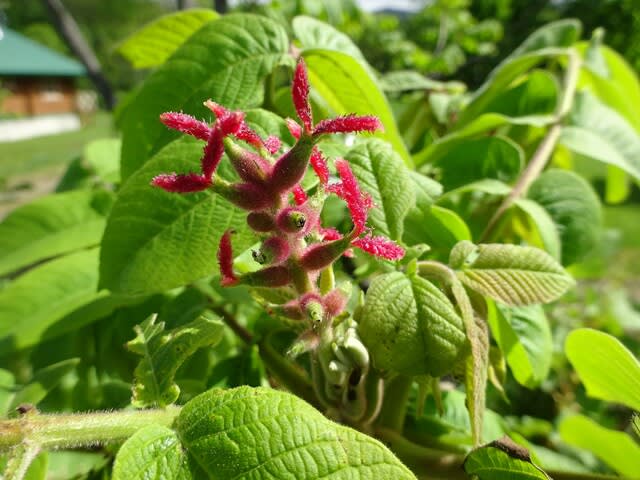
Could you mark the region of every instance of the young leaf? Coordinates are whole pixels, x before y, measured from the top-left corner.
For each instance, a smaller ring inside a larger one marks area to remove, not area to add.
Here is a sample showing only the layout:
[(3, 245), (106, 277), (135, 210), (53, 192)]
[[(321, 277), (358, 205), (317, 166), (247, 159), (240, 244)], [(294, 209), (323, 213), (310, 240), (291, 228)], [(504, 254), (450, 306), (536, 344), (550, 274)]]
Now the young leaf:
[(134, 372), (136, 380), (133, 389), (133, 405), (140, 407), (155, 405), (162, 407), (172, 403), (179, 397), (180, 389), (174, 381), (174, 376), (179, 367), (200, 348), (213, 346), (221, 340), (223, 335), (223, 323), (203, 316), (197, 320), (167, 332), (164, 331), (164, 322), (155, 324), (156, 315), (152, 315), (141, 324), (135, 327), (136, 338), (127, 343), (128, 349), (143, 357)]
[[(179, 135), (171, 132), (158, 120), (160, 114), (167, 111), (181, 111), (210, 116), (201, 102), (209, 98), (229, 108), (254, 106), (261, 103), (263, 95), (262, 79), (276, 66), (286, 60), (289, 46), (285, 30), (277, 23), (263, 17), (245, 14), (228, 15), (206, 24), (186, 41), (166, 62), (147, 78), (143, 85), (125, 107), (120, 122), (123, 135), (121, 176), (126, 179), (146, 161), (150, 155)], [(214, 53), (223, 51), (224, 55)]]
[(588, 92), (584, 91), (576, 95), (573, 109), (569, 118), (571, 125), (563, 127), (560, 139), (561, 143), (572, 151), (605, 163), (619, 167), (636, 179), (640, 179), (640, 135), (628, 121), (614, 110), (604, 105)]
[(533, 389), (540, 385), (546, 378), (550, 369), (553, 350), (553, 343), (550, 328), (547, 319), (541, 306), (537, 305), (522, 307), (506, 307), (490, 303), (488, 319), (492, 335), (503, 353), (516, 381), (525, 387)]
[(194, 477), (191, 472), (187, 455), (183, 448), (176, 432), (169, 428), (158, 425), (150, 425), (138, 431), (123, 444), (118, 451), (113, 468), (113, 480), (143, 480), (155, 478), (160, 478), (164, 480), (190, 480)]
[(367, 115), (373, 112), (380, 120), (384, 127), (384, 132), (378, 132), (374, 135), (389, 142), (408, 166), (412, 164), (411, 158), (398, 131), (392, 112), (385, 97), (371, 76), (361, 65), (357, 60), (343, 53), (329, 50), (318, 50), (307, 50), (303, 54), (308, 70), (309, 78), (311, 85), (321, 96), (333, 112), (338, 115), (349, 114)]
[(402, 236), (404, 220), (409, 210), (415, 204), (415, 194), (413, 189), (406, 187), (411, 181), (408, 170), (403, 163), (399, 155), (393, 150), (389, 144), (379, 140), (371, 139), (350, 150), (346, 157), (363, 190), (370, 194), (375, 207), (369, 211), (368, 224), (373, 227), (376, 235), (383, 235), (398, 241)]
[(376, 276), (367, 292), (366, 299), (359, 322), (358, 332), (368, 349), (377, 368), (409, 376), (426, 375), (437, 377), (450, 372), (463, 351), (466, 344), (465, 331), (462, 320), (445, 294), (430, 282), (416, 275), (408, 276), (400, 272)]
[(106, 217), (113, 200), (113, 194), (104, 190), (92, 191), (83, 190), (45, 196), (16, 209), (0, 223), (0, 276), (28, 266), (42, 260), (81, 249), (98, 245), (106, 223)]
[(303, 52), (307, 50), (320, 49), (330, 50), (340, 52), (349, 55), (358, 61), (374, 78), (373, 71), (360, 50), (349, 36), (341, 32), (331, 25), (308, 16), (301, 15), (294, 18), (292, 22), (292, 28), (296, 37), (300, 42)]
[(457, 275), (466, 286), (484, 295), (508, 305), (515, 306), (550, 302), (560, 297), (574, 284), (573, 280), (555, 260), (545, 252), (536, 248), (502, 244), (485, 244), (476, 246), (466, 240), (458, 243), (451, 252), (450, 265), (457, 270)]
[(620, 403), (636, 411), (640, 411), (640, 363), (634, 356), (621, 342), (611, 335), (591, 329), (581, 328), (573, 331), (566, 337), (565, 350), (567, 357), (576, 370), (586, 388), (588, 395), (608, 401)]
[(92, 141), (86, 145), (84, 152), (84, 161), (99, 178), (103, 181), (111, 183), (120, 183), (120, 162), (121, 140), (117, 138), (105, 138)]
[(570, 445), (590, 451), (621, 475), (630, 478), (640, 478), (640, 464), (638, 460), (640, 456), (640, 446), (626, 433), (605, 428), (585, 416), (579, 415), (573, 415), (562, 420), (558, 428), (562, 440)]
[(359, 432), (332, 422), (308, 404), (291, 394), (265, 388), (240, 387), (230, 390), (213, 389), (193, 399), (184, 406), (177, 420), (177, 431), (183, 445), (211, 478), (253, 478), (258, 479), (279, 476), (284, 472), (296, 479), (334, 478), (339, 479), (356, 478), (372, 480), (386, 478), (397, 480), (415, 479), (414, 475), (380, 442)]
[(459, 242), (463, 240), (471, 240), (471, 234), (468, 227), (462, 218), (454, 211), (435, 205), (424, 208), (419, 206), (426, 204), (418, 201), (415, 208), (411, 209), (405, 219), (404, 230), (405, 228), (404, 239), (409, 245), (421, 243), (426, 243), (435, 250), (437, 249), (448, 252)]
[(521, 215), (524, 232), (515, 230), (529, 245), (544, 249), (548, 253), (556, 260), (560, 260), (561, 256), (561, 244), (560, 235), (557, 227), (551, 215), (539, 203), (527, 198), (517, 198), (514, 203), (514, 212), (517, 216)]
[(594, 249), (601, 236), (602, 218), (600, 202), (592, 187), (583, 178), (572, 172), (556, 169), (551, 169), (541, 174), (531, 186), (528, 192), (528, 197), (538, 203), (549, 213), (555, 224), (560, 235), (562, 250), (561, 258), (563, 265), (569, 265), (579, 261)]
[(147, 24), (124, 40), (118, 47), (116, 51), (126, 58), (134, 68), (141, 69), (155, 67), (162, 65), (188, 38), (205, 24), (219, 17), (215, 11), (207, 9), (190, 9), (163, 16)]
[(549, 476), (541, 469), (532, 462), (528, 451), (507, 437), (503, 438), (472, 451), (466, 458), (463, 465), (465, 472), (470, 475), (475, 475), (480, 480), (550, 480)]
[(54, 388), (62, 381), (63, 377), (74, 370), (80, 361), (78, 357), (53, 364), (37, 371), (29, 383), (16, 392), (11, 401), (8, 409), (10, 412), (22, 404), (36, 405)]
[[(0, 355), (28, 347), (49, 338), (55, 337), (86, 324), (109, 313), (122, 299), (113, 298), (105, 291), (97, 291), (98, 248), (77, 252), (49, 262), (31, 270), (10, 283), (0, 291), (0, 336)], [(93, 306), (95, 310), (79, 316), (74, 315)]]
[[(155, 175), (169, 171), (187, 172), (199, 168), (202, 145), (197, 141), (185, 137), (165, 147), (127, 181), (120, 191), (109, 218), (102, 242), (100, 269), (100, 284), (112, 291), (130, 294), (155, 293), (186, 284), (215, 272), (218, 268), (215, 255), (220, 237), (228, 229), (235, 229), (234, 246), (240, 252), (254, 243), (245, 222), (246, 214), (218, 196), (205, 192), (186, 195), (174, 195), (149, 186), (149, 182)], [(229, 175), (230, 168), (227, 162), (223, 162), (219, 173)]]

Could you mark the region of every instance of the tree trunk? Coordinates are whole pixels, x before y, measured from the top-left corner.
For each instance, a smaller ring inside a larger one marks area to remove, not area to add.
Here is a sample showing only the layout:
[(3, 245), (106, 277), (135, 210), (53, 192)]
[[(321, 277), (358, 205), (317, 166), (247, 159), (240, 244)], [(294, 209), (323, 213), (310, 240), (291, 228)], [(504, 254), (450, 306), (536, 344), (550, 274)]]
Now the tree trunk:
[(193, 0), (177, 0), (177, 9), (180, 10), (185, 10), (190, 8), (194, 8)]
[(227, 12), (228, 8), (227, 0), (214, 0), (214, 8), (218, 13), (223, 14)]
[(104, 100), (105, 105), (108, 110), (112, 110), (115, 105), (115, 97), (109, 82), (102, 72), (101, 66), (95, 54), (86, 41), (80, 29), (72, 16), (65, 7), (61, 0), (42, 0), (58, 32), (64, 39), (72, 52), (77, 56), (87, 69), (88, 75), (97, 90)]

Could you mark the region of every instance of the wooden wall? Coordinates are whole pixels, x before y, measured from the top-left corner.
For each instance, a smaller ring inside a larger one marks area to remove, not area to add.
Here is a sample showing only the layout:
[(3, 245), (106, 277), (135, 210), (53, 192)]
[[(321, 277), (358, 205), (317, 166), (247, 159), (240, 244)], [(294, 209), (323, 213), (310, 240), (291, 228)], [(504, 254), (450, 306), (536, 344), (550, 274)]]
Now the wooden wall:
[(15, 77), (13, 78), (2, 78), (2, 88), (11, 92), (2, 102), (0, 112), (29, 116), (60, 113), (77, 112), (76, 101), (76, 92), (73, 80), (68, 78), (28, 77)]

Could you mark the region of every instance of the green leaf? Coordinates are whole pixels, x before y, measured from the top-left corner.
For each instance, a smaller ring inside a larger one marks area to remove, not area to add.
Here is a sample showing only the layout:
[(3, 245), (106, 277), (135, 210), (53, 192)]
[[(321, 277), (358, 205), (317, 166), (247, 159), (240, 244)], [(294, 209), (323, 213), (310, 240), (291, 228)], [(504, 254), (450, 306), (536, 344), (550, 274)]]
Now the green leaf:
[(218, 14), (213, 10), (203, 9), (190, 9), (163, 16), (147, 24), (124, 40), (118, 47), (116, 51), (126, 58), (135, 69), (142, 69), (160, 66), (193, 34), (207, 23), (218, 18)]
[(123, 444), (118, 451), (113, 468), (113, 480), (145, 480), (155, 478), (166, 480), (189, 480), (193, 478), (191, 472), (187, 455), (182, 446), (177, 434), (172, 429), (158, 425), (150, 425), (138, 431)]
[(211, 478), (230, 479), (266, 479), (281, 475), (283, 471), (292, 478), (307, 480), (330, 477), (339, 480), (356, 478), (373, 480), (387, 478), (396, 480), (415, 479), (414, 475), (380, 442), (359, 432), (332, 422), (304, 401), (288, 393), (264, 388), (239, 387), (231, 390), (213, 389), (193, 399), (184, 406), (177, 420), (177, 431), (183, 445)]
[(452, 251), (450, 265), (457, 270), (457, 275), (466, 286), (484, 295), (508, 305), (518, 306), (550, 302), (560, 297), (574, 284), (573, 280), (549, 254), (536, 248), (502, 244), (483, 244), (475, 246), (470, 242), (464, 241), (457, 244)]
[(120, 183), (120, 162), (121, 140), (116, 138), (107, 138), (95, 140), (87, 144), (84, 151), (84, 161), (99, 178), (106, 182), (113, 183)]
[(198, 117), (205, 116), (211, 118), (211, 114), (201, 103), (209, 98), (230, 108), (242, 108), (260, 105), (263, 97), (263, 78), (288, 58), (288, 39), (283, 28), (267, 18), (244, 14), (228, 15), (206, 24), (185, 42), (165, 63), (149, 76), (126, 106), (122, 114), (120, 125), (123, 135), (121, 174), (125, 180), (155, 152), (180, 134), (170, 131), (158, 120), (158, 116), (165, 111), (183, 111)]
[(528, 451), (507, 437), (503, 438), (472, 451), (466, 458), (463, 465), (464, 469), (467, 474), (476, 476), (479, 480), (547, 480), (551, 479), (541, 469), (532, 462)]
[(334, 51), (317, 49), (305, 51), (303, 55), (307, 65), (311, 85), (317, 91), (333, 113), (339, 115), (347, 114), (370, 115), (377, 115), (384, 127), (384, 132), (379, 132), (373, 135), (389, 142), (408, 166), (412, 164), (411, 158), (398, 131), (393, 114), (385, 97), (372, 77), (358, 61), (346, 54)]
[(439, 180), (447, 191), (481, 179), (495, 179), (508, 183), (517, 178), (524, 161), (524, 154), (519, 145), (506, 137), (495, 135), (454, 144), (435, 161), (435, 166), (441, 170), (441, 176)]
[(382, 87), (385, 92), (400, 92), (416, 90), (434, 90), (438, 92), (447, 91), (454, 93), (462, 93), (466, 86), (460, 82), (444, 82), (433, 80), (414, 70), (403, 70), (401, 71), (392, 71), (384, 74), (380, 80)]
[(527, 195), (545, 209), (553, 220), (560, 235), (562, 249), (561, 254), (562, 265), (567, 265), (578, 262), (586, 257), (596, 246), (601, 236), (602, 222), (601, 206), (597, 194), (586, 180), (572, 172), (556, 169), (551, 169), (541, 174), (531, 186)]
[(308, 50), (321, 49), (339, 52), (349, 55), (355, 59), (373, 76), (373, 71), (358, 47), (349, 36), (341, 32), (331, 25), (308, 16), (301, 15), (294, 18), (292, 22), (292, 29), (302, 48), (303, 53)]
[(526, 198), (517, 198), (514, 203), (514, 209), (524, 215), (525, 231), (516, 233), (520, 234), (529, 245), (544, 249), (556, 260), (561, 259), (561, 250), (562, 246), (558, 229), (552, 217), (541, 205), (534, 201)]
[(376, 277), (367, 292), (366, 299), (359, 322), (358, 332), (369, 351), (377, 368), (409, 376), (426, 375), (437, 377), (450, 372), (466, 346), (465, 331), (462, 320), (446, 295), (430, 282), (416, 275), (408, 276), (400, 271)]
[[(460, 114), (459, 118), (454, 127), (457, 130), (467, 126), (483, 113), (488, 111), (488, 107), (509, 87), (511, 83), (524, 73), (546, 60), (567, 56), (569, 49), (549, 47), (540, 50), (536, 50), (516, 57), (509, 57), (496, 67), (489, 76), (487, 80), (474, 94), (470, 102), (467, 106)], [(543, 119), (537, 119), (538, 122)]]
[(61, 382), (64, 376), (73, 371), (80, 362), (80, 358), (73, 358), (56, 363), (37, 371), (28, 384), (15, 393), (8, 409), (10, 411), (22, 404), (27, 404), (36, 405), (45, 398), (47, 394)]
[(113, 196), (110, 192), (100, 190), (96, 191), (76, 191), (50, 195), (40, 198), (29, 204), (17, 208), (0, 223), (0, 275), (10, 273), (33, 264), (39, 261), (85, 248), (98, 245), (106, 223), (106, 216), (110, 208)]
[(608, 429), (601, 426), (592, 420), (582, 415), (573, 415), (562, 420), (558, 428), (562, 440), (569, 444), (592, 452), (606, 464), (621, 475), (630, 478), (640, 478), (640, 464), (638, 460), (640, 456), (640, 446), (628, 435), (623, 432)]
[(222, 322), (204, 316), (190, 323), (169, 331), (164, 331), (164, 322), (155, 324), (156, 315), (152, 315), (141, 324), (135, 327), (136, 338), (126, 344), (128, 349), (143, 357), (135, 370), (135, 383), (133, 389), (133, 405), (140, 407), (156, 405), (161, 407), (171, 404), (179, 397), (180, 389), (174, 381), (175, 373), (184, 362), (200, 348), (213, 346), (221, 340), (224, 332)]
[[(166, 146), (128, 180), (122, 187), (109, 217), (102, 242), (100, 269), (100, 285), (113, 291), (131, 294), (155, 293), (186, 284), (217, 271), (216, 253), (219, 240), (226, 229), (232, 228), (239, 233), (233, 237), (234, 247), (239, 252), (247, 248), (254, 242), (245, 223), (245, 213), (217, 195), (207, 192), (184, 195), (172, 194), (150, 186), (151, 179), (160, 173), (193, 171), (199, 168), (199, 160), (202, 150), (202, 143), (185, 137)], [(223, 159), (218, 172), (230, 179), (230, 168), (227, 161)]]
[(385, 142), (375, 139), (371, 139), (362, 143), (350, 151), (346, 156), (363, 190), (370, 194), (376, 208), (369, 211), (368, 222), (374, 229), (374, 234), (381, 234), (398, 241), (402, 236), (405, 217), (415, 202), (415, 194), (413, 189), (406, 187), (411, 181), (408, 171), (399, 155)]
[(553, 341), (550, 328), (543, 309), (539, 304), (525, 307), (507, 307), (499, 305), (490, 304), (488, 320), (492, 335), (503, 353), (514, 377), (518, 383), (530, 389), (537, 388), (546, 378), (550, 369), (553, 350)]
[(614, 337), (605, 333), (590, 329), (583, 328), (572, 331), (567, 337), (565, 345), (565, 351), (569, 360), (576, 370), (585, 386), (588, 395), (600, 399), (623, 404), (636, 411), (640, 411), (640, 363), (628, 349), (618, 340)]
[(580, 92), (575, 97), (574, 106), (569, 118), (570, 125), (563, 127), (559, 142), (572, 151), (585, 156), (620, 168), (636, 179), (640, 179), (640, 134), (619, 113), (601, 103), (592, 95), (587, 92)]
[[(98, 248), (82, 251), (51, 261), (24, 274), (0, 291), (0, 334), (0, 356), (12, 351), (24, 348), (65, 333), (100, 317), (85, 315), (78, 317), (72, 314), (83, 311), (81, 307), (89, 306), (100, 301), (107, 302), (113, 308), (113, 302), (106, 291), (97, 292)], [(106, 313), (98, 308), (100, 314)]]
[(519, 47), (516, 48), (505, 60), (511, 59), (527, 53), (551, 47), (570, 47), (579, 39), (582, 32), (582, 26), (579, 20), (573, 19), (564, 19), (548, 23), (535, 31), (528, 36)]
[(462, 240), (471, 240), (471, 234), (468, 227), (462, 218), (458, 214), (451, 210), (435, 205), (424, 209), (416, 207), (409, 212), (405, 220), (405, 230), (404, 241), (411, 245), (421, 243), (426, 243), (435, 249), (439, 249), (447, 252), (457, 243)]

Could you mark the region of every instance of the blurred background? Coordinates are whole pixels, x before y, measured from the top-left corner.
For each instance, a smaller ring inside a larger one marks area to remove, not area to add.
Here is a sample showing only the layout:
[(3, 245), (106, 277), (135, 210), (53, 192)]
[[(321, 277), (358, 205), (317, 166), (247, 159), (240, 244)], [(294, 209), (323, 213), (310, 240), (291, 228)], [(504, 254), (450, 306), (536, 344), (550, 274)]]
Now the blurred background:
[(83, 146), (92, 139), (118, 135), (112, 128), (111, 114), (148, 72), (131, 66), (117, 50), (121, 42), (146, 23), (164, 14), (189, 8), (213, 8), (220, 12), (237, 10), (257, 12), (286, 22), (297, 15), (306, 14), (332, 24), (355, 40), (370, 64), (381, 74), (399, 70), (413, 70), (436, 80), (460, 80), (471, 90), (477, 87), (491, 70), (528, 35), (541, 25), (560, 18), (573, 17), (580, 19), (587, 33), (598, 27), (605, 28), (607, 44), (622, 54), (637, 71), (640, 67), (640, 8), (637, 0), (396, 0), (282, 0), (267, 2), (232, 0), (0, 0), (0, 218), (17, 205), (54, 187), (67, 165), (82, 153)]

